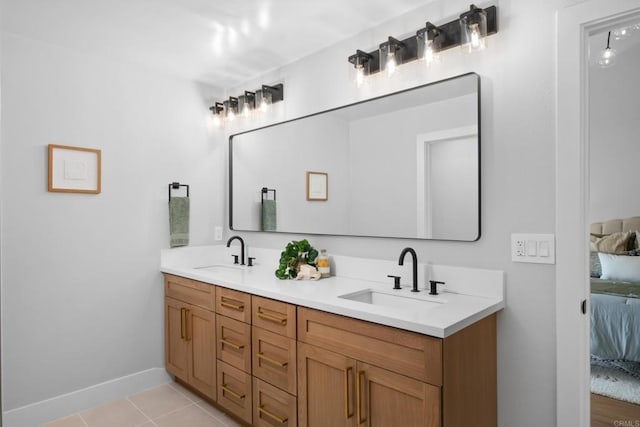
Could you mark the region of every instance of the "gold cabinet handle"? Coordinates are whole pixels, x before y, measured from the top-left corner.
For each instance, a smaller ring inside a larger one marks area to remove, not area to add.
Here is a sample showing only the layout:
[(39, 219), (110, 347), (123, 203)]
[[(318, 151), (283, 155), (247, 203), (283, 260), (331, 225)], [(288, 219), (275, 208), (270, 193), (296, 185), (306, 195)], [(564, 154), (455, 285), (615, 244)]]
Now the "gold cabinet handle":
[(244, 345), (242, 345), (236, 344), (223, 338), (221, 338), (221, 342), (223, 345), (227, 345), (238, 350), (240, 350), (244, 348)]
[(236, 392), (227, 386), (227, 384), (222, 384), (223, 393), (226, 392), (230, 394), (238, 399), (244, 399), (246, 395), (242, 394), (242, 395)]
[(281, 367), (285, 367), (288, 365), (288, 361), (282, 362), (276, 360), (269, 357), (265, 355), (261, 352), (258, 353), (258, 358), (262, 360), (264, 360), (274, 365)]
[(181, 317), (181, 326), (180, 324), (181, 330), (181, 339), (185, 339), (186, 331), (185, 333), (186, 325), (186, 310), (183, 306), (181, 309), (180, 307)]
[(362, 424), (362, 423), (366, 422), (366, 418), (362, 418), (362, 393), (361, 384), (365, 374), (365, 371), (358, 371), (357, 378), (356, 388), (357, 412), (357, 421), (358, 425)]
[(260, 312), (258, 312), (257, 316), (262, 319), (276, 323), (281, 324), (286, 324), (287, 320), (287, 317), (283, 318), (275, 316)]
[(223, 301), (221, 301), (221, 306), (235, 310), (240, 312), (244, 311), (244, 305), (242, 304), (233, 304), (229, 302)]
[(190, 315), (190, 311), (189, 309), (185, 309), (185, 337), (186, 341), (190, 341), (191, 340), (189, 324)]
[(353, 412), (350, 413), (349, 410), (350, 406), (349, 401), (350, 392), (349, 394), (349, 381), (350, 373), (352, 372), (353, 368), (354, 367), (348, 366), (344, 371), (344, 390), (345, 396), (344, 400), (345, 406), (345, 418), (347, 419), (353, 416)]
[(279, 423), (282, 424), (286, 423), (289, 420), (286, 418), (282, 418), (264, 408), (263, 404), (259, 408), (259, 412), (269, 417)]

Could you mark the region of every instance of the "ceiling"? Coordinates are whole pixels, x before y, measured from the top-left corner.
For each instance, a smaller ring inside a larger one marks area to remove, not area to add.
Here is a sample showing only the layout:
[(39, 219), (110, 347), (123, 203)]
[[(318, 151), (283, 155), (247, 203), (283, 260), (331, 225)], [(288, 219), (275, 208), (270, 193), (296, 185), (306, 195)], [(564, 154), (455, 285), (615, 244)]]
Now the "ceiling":
[(430, 0), (232, 0), (54, 0), (2, 0), (2, 30), (114, 60), (131, 62), (178, 77), (207, 83), (222, 89), (236, 85), (274, 68), (284, 65), (425, 4)]

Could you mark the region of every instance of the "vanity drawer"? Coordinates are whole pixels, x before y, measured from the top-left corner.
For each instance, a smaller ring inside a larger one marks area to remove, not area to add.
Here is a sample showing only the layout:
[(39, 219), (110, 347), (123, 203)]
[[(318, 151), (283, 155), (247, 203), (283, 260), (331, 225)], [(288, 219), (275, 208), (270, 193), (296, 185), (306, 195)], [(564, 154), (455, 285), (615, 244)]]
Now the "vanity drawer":
[(215, 286), (189, 279), (168, 274), (165, 274), (165, 296), (181, 301), (198, 306), (210, 311), (214, 311), (215, 301)]
[(332, 314), (302, 307), (298, 308), (298, 340), (324, 348), (388, 370), (438, 386), (442, 386), (442, 340), (440, 339), (369, 322)]
[(296, 340), (253, 326), (252, 333), (253, 375), (265, 381), (270, 384), (288, 392), (293, 395), (297, 395), (296, 378), (296, 368), (297, 364), (296, 359)]
[(243, 420), (250, 424), (252, 423), (252, 376), (219, 360), (217, 362), (217, 403)]
[(256, 296), (252, 296), (252, 324), (269, 331), (295, 339), (296, 337), (296, 306), (294, 305)]
[(247, 323), (251, 323), (251, 294), (233, 290), (222, 287), (217, 287), (216, 302), (216, 312), (239, 321)]
[(216, 315), (217, 335), (217, 353), (218, 359), (246, 372), (251, 374), (251, 325), (218, 314)]
[(253, 412), (254, 426), (282, 426), (293, 427), (297, 426), (297, 401), (296, 397), (277, 388), (257, 378), (253, 378)]

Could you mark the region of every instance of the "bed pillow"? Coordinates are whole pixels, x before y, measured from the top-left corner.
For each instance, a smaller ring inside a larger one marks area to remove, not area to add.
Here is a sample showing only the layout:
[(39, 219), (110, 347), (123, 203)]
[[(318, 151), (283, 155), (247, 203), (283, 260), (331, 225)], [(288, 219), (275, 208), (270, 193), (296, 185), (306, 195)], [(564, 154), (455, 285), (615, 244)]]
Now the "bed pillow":
[(619, 232), (608, 235), (602, 236), (591, 234), (590, 239), (591, 252), (599, 252), (613, 254), (622, 254), (632, 248), (628, 247), (631, 237), (635, 238), (635, 232)]
[(597, 252), (591, 252), (590, 255), (590, 277), (594, 278), (598, 278), (601, 276), (602, 272), (601, 266), (598, 254)]
[(633, 282), (640, 282), (640, 256), (616, 255), (614, 254), (600, 253), (598, 254), (602, 270), (601, 279)]

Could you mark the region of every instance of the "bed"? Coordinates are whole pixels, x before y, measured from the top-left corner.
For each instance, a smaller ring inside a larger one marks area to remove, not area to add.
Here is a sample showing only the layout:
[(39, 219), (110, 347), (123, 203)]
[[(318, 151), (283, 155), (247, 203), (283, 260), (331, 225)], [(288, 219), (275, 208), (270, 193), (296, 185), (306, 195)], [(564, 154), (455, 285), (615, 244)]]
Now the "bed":
[(599, 358), (640, 362), (640, 216), (591, 224), (591, 354)]

